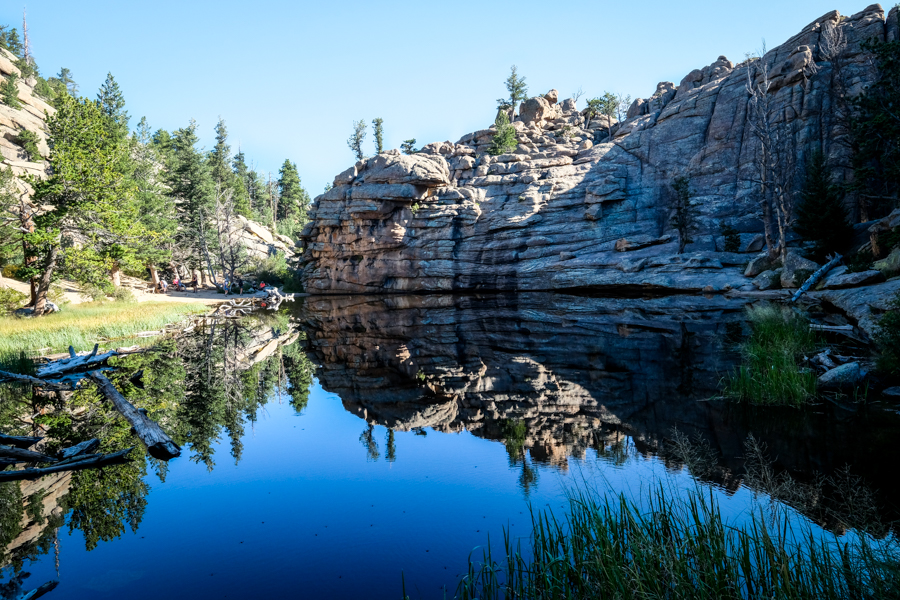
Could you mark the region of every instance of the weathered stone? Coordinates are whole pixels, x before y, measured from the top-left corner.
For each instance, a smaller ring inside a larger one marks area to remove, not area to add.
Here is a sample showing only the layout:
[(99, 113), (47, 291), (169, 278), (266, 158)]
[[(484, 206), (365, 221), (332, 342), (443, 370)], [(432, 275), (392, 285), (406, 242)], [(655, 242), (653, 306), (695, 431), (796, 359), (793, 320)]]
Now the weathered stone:
[(887, 388), (882, 391), (882, 395), (888, 397), (892, 399), (900, 399), (900, 386), (895, 386)]
[(798, 288), (821, 266), (812, 261), (801, 256), (795, 252), (788, 252), (784, 262), (783, 269), (781, 275), (781, 284), (783, 288)]
[(775, 269), (762, 272), (751, 282), (757, 289), (763, 291), (781, 288), (781, 275), (782, 269)]
[(823, 289), (841, 289), (873, 284), (881, 282), (885, 279), (884, 275), (879, 271), (875, 270), (852, 273), (844, 273), (831, 275), (824, 281)]
[(859, 363), (855, 362), (851, 362), (837, 367), (826, 372), (818, 378), (818, 387), (822, 389), (848, 389), (853, 387), (864, 377), (864, 373), (861, 368)]
[(762, 273), (773, 269), (781, 265), (781, 261), (780, 257), (772, 258), (765, 254), (762, 254), (750, 260), (744, 272), (745, 277), (754, 278)]
[(900, 246), (892, 250), (886, 258), (875, 262), (873, 266), (886, 277), (891, 277), (900, 274)]
[(555, 89), (551, 89), (544, 97), (549, 103), (550, 105), (554, 105), (558, 102), (559, 92)]

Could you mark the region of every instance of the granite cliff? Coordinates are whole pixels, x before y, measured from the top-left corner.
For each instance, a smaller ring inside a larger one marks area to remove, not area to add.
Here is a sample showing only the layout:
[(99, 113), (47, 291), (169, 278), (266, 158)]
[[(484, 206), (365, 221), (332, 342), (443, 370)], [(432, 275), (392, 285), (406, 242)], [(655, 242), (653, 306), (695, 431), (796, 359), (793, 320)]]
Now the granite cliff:
[[(878, 4), (848, 18), (833, 10), (757, 60), (736, 65), (724, 57), (688, 74), (678, 85), (664, 81), (650, 98), (635, 101), (622, 123), (587, 118), (571, 98), (560, 103), (556, 90), (522, 103), (515, 125), (518, 146), (513, 153), (491, 157), (486, 151), (496, 130), (492, 128), (465, 135), (457, 142), (432, 143), (409, 157), (393, 150), (359, 162), (336, 177), (332, 189), (314, 200), (309, 212), (311, 221), (301, 234), (303, 280), (309, 293), (370, 293), (466, 290), (540, 290), (586, 288), (607, 290), (716, 291), (750, 287), (743, 269), (765, 246), (759, 214), (759, 188), (752, 168), (758, 145), (748, 122), (748, 78), (759, 78), (760, 65), (768, 66), (771, 116), (789, 125), (800, 158), (820, 148), (843, 179), (850, 173), (845, 129), (836, 115), (834, 40), (841, 40), (841, 84), (849, 95), (857, 94), (876, 78), (865, 41), (898, 39), (897, 8), (886, 15)], [(690, 176), (700, 229), (681, 254), (669, 217), (670, 184), (678, 176)], [(722, 230), (728, 226), (739, 233), (738, 251), (726, 251)]]

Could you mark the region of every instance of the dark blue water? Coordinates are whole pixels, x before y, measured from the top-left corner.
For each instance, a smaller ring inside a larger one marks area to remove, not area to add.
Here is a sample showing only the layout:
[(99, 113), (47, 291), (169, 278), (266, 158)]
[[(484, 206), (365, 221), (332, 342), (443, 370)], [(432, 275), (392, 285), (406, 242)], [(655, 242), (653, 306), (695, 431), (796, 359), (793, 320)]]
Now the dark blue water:
[[(81, 531), (65, 525), (49, 533), (47, 550), (19, 564), (25, 591), (52, 579), (61, 582), (48, 598), (400, 598), (402, 580), (411, 598), (451, 598), (470, 554), (480, 558), (490, 538), (496, 552), (504, 533), (528, 540), (531, 507), (564, 509), (566, 491), (576, 486), (623, 492), (639, 501), (660, 481), (679, 490), (706, 484), (722, 502), (725, 518), (740, 522), (765, 493), (742, 479), (743, 443), (750, 432), (766, 443), (776, 469), (804, 482), (849, 464), (872, 490), (887, 521), (896, 513), (897, 489), (889, 474), (889, 448), (900, 425), (893, 407), (840, 410), (824, 405), (808, 411), (749, 410), (709, 400), (724, 372), (734, 364), (733, 340), (742, 307), (718, 304), (687, 313), (665, 300), (623, 302), (538, 295), (499, 301), (495, 299), (311, 301), (290, 315), (303, 349), (318, 370), (305, 407), (298, 411), (291, 403), (290, 386), (269, 392), (260, 407), (242, 417), (240, 461), (233, 459), (234, 442), (223, 428), (211, 447), (214, 466), (198, 460), (187, 442), (184, 455), (170, 462), (163, 482), (151, 469), (144, 479), (150, 488), (140, 523), (89, 551)], [(719, 464), (698, 479), (664, 450), (675, 428), (704, 443)], [(833, 529), (838, 509), (785, 507), (806, 523)], [(524, 423), (524, 441), (510, 444), (508, 426)], [(8, 565), (2, 573), (7, 582), (15, 570)]]

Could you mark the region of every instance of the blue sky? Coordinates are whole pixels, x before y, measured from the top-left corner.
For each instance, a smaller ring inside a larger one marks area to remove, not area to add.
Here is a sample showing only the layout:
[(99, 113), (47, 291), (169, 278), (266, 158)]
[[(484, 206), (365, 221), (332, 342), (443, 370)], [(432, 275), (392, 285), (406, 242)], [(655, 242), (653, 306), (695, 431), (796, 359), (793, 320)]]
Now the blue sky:
[[(313, 196), (354, 160), (346, 142), (354, 119), (384, 118), (386, 147), (398, 147), (405, 138), (415, 137), (419, 143), (459, 139), (464, 133), (489, 126), (511, 65), (516, 63), (534, 95), (556, 87), (564, 99), (581, 87), (589, 98), (608, 90), (646, 98), (663, 79), (678, 83), (690, 70), (707, 65), (723, 54), (735, 61), (760, 47), (763, 37), (772, 48), (833, 8), (848, 16), (868, 6), (868, 0), (758, 0), (747, 2), (645, 0), (633, 3), (596, 0), (493, 2), (458, 0), (454, 2), (347, 2), (294, 2), (274, 0), (198, 2), (190, 0), (118, 1), (82, 0), (26, 2), (32, 50), (44, 75), (52, 75), (62, 66), (70, 68), (84, 95), (94, 97), (107, 72), (112, 72), (124, 90), (133, 126), (142, 115), (155, 127), (175, 129), (196, 118), (205, 147), (210, 147), (219, 115), (226, 120), (234, 150), (239, 144), (261, 172), (276, 171), (286, 157), (297, 163), (305, 186)], [(0, 21), (21, 27), (22, 3), (5, 0), (0, 7)], [(371, 153), (371, 132), (365, 143)]]

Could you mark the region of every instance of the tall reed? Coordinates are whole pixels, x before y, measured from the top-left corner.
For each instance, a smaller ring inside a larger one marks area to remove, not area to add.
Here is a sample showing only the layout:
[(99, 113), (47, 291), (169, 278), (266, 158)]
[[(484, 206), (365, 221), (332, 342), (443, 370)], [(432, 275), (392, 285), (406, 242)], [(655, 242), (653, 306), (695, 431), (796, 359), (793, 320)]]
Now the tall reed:
[(816, 339), (807, 321), (792, 311), (771, 305), (764, 305), (748, 309), (748, 316), (752, 329), (752, 334), (742, 347), (742, 364), (725, 381), (724, 392), (727, 397), (757, 404), (771, 404), (802, 405), (816, 396), (816, 374), (813, 370), (803, 368), (800, 362), (804, 353), (811, 353), (816, 348)]
[(581, 490), (570, 495), (568, 511), (561, 520), (550, 510), (531, 512), (532, 532), (527, 550), (504, 531), (505, 559), (497, 563), (487, 548), (481, 561), (469, 560), (468, 572), (458, 586), (456, 597), (466, 600), (533, 599), (686, 599), (866, 599), (898, 598), (900, 594), (900, 549), (894, 539), (873, 543), (861, 535), (844, 542), (824, 532), (821, 537), (786, 516), (770, 521), (760, 508), (745, 525), (726, 522), (710, 489), (675, 494), (661, 485), (652, 491), (644, 509), (622, 495), (602, 495)]

